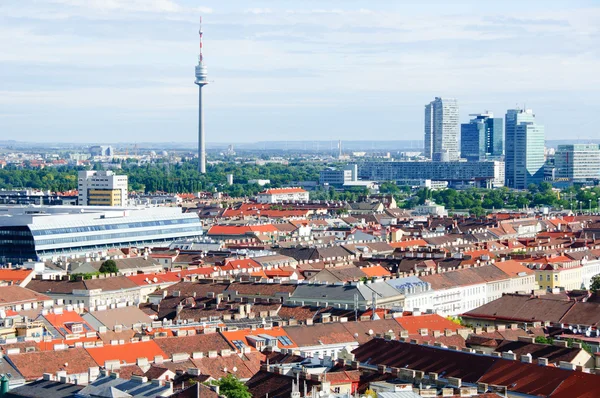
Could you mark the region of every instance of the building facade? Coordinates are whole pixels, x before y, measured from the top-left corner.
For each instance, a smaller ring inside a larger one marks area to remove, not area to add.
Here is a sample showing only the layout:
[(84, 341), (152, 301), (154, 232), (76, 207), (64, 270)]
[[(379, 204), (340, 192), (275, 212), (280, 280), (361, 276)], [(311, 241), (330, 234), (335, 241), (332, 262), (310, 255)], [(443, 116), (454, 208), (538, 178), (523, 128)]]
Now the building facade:
[(600, 179), (600, 146), (597, 144), (572, 144), (568, 145), (559, 145), (555, 154), (555, 179), (566, 180), (573, 182), (581, 182)]
[(124, 175), (116, 175), (111, 171), (80, 171), (78, 174), (78, 204), (81, 206), (127, 206), (128, 184), (128, 177)]
[(194, 238), (202, 235), (202, 226), (196, 214), (182, 213), (180, 208), (159, 207), (153, 208), (144, 208), (60, 206), (46, 206), (33, 208), (0, 207), (0, 213), (9, 217), (0, 217), (0, 264), (9, 263), (21, 263), (31, 260), (43, 260), (60, 256), (83, 255), (117, 247), (151, 247), (155, 245), (163, 245), (182, 238)]
[(342, 169), (325, 169), (320, 172), (319, 181), (320, 185), (325, 185), (342, 186), (345, 184), (357, 181), (357, 164), (351, 164), (346, 166)]
[(461, 125), (461, 157), (471, 161), (496, 160), (501, 160), (503, 153), (503, 118), (493, 118), (493, 113), (488, 113), (481, 114), (473, 114), (474, 118), (467, 123)]
[(511, 109), (507, 111), (505, 119), (506, 131), (506, 144), (505, 167), (506, 185), (511, 188), (524, 189), (530, 184), (538, 184), (543, 181), (545, 156), (544, 157), (545, 139), (544, 127), (535, 123), (535, 116), (532, 110), (528, 109)]
[(258, 203), (279, 203), (286, 202), (309, 201), (309, 193), (305, 190), (301, 188), (295, 187), (290, 188), (274, 188), (268, 189), (258, 194), (256, 199)]
[(425, 144), (424, 153), (425, 157), (437, 161), (454, 161), (459, 159), (459, 110), (457, 100), (452, 98), (444, 98), (436, 97), (435, 100), (425, 106), (424, 133), (424, 140)]
[(477, 186), (484, 187), (499, 187), (504, 186), (504, 162), (500, 161), (468, 162), (454, 162), (400, 161), (401, 162), (394, 161), (392, 162), (366, 162), (359, 164), (358, 171), (358, 175), (360, 179), (377, 181), (396, 181), (408, 179), (426, 179), (438, 181), (446, 181), (454, 183), (472, 183)]

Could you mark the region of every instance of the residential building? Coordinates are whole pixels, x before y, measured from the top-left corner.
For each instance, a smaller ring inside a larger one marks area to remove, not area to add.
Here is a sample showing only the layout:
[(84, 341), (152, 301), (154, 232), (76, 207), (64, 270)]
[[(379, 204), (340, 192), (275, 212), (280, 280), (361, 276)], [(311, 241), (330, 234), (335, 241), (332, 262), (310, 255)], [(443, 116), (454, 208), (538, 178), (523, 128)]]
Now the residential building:
[(288, 202), (309, 201), (309, 193), (305, 190), (301, 188), (295, 187), (289, 188), (274, 188), (268, 189), (262, 192), (257, 195), (257, 203), (277, 203)]
[(102, 273), (101, 276), (85, 280), (81, 276), (75, 280), (46, 280), (34, 279), (28, 284), (28, 288), (34, 291), (49, 297), (53, 300), (56, 305), (76, 305), (89, 311), (100, 310), (104, 310), (108, 308), (119, 308), (132, 305), (138, 305), (141, 301), (142, 286), (140, 286), (125, 276), (105, 277)]
[(344, 309), (356, 309), (365, 310), (374, 306), (377, 308), (384, 308), (403, 307), (404, 303), (404, 295), (382, 279), (376, 279), (375, 281), (330, 284), (302, 284), (298, 285), (291, 295), (284, 300), (289, 305), (298, 305), (300, 306), (309, 305), (317, 307), (332, 307)]
[(425, 134), (424, 136), (425, 146), (424, 156), (435, 161), (455, 161), (459, 159), (459, 112), (457, 100), (452, 98), (444, 98), (436, 97), (435, 100), (425, 106), (425, 117), (424, 124)]
[(545, 157), (544, 159), (545, 138), (544, 127), (535, 122), (535, 116), (531, 109), (511, 109), (507, 111), (505, 118), (506, 134), (505, 176), (506, 178), (506, 185), (511, 188), (522, 189), (526, 189), (529, 184), (538, 184), (543, 181)]
[(79, 171), (78, 176), (78, 204), (81, 206), (125, 206), (129, 203), (127, 201), (128, 189), (128, 177), (125, 175), (116, 175), (111, 171)]
[[(444, 385), (451, 388), (438, 395), (433, 387), (433, 394), (424, 389), (420, 390), (420, 394), (414, 396), (489, 396), (532, 397), (541, 396), (553, 398), (572, 397), (594, 397), (600, 395), (600, 376), (576, 370), (574, 363), (559, 362), (559, 367), (550, 366), (547, 358), (540, 357), (535, 363), (529, 355), (518, 358), (515, 353), (507, 352), (500, 356), (483, 355), (471, 349), (463, 351), (441, 345), (435, 346), (427, 346), (390, 339), (374, 338), (353, 351), (355, 368), (363, 367), (373, 369), (391, 370), (393, 376), (421, 386), (426, 382), (437, 386)], [(461, 386), (460, 393), (455, 395), (452, 387)], [(475, 386), (471, 390), (466, 386)]]
[(492, 112), (487, 112), (482, 114), (473, 114), (469, 116), (474, 116), (469, 123), (461, 124), (461, 157), (467, 159), (467, 161), (500, 160), (503, 154), (503, 118), (494, 118)]
[(552, 290), (556, 288), (562, 288), (566, 290), (574, 290), (582, 288), (583, 281), (581, 261), (562, 255), (528, 259), (522, 261), (523, 264), (535, 271), (536, 280), (540, 289)]
[(408, 179), (419, 179), (441, 181), (448, 181), (451, 185), (462, 184), (472, 184), (476, 186), (494, 188), (504, 186), (504, 162), (500, 161), (466, 162), (453, 161), (447, 162), (405, 161), (392, 161), (390, 162), (365, 162), (359, 164), (358, 173), (360, 179), (378, 181), (402, 181)]
[(600, 145), (596, 144), (571, 144), (569, 145), (559, 145), (555, 154), (555, 179), (560, 180), (566, 180), (572, 182), (583, 182), (591, 180), (596, 180), (600, 179)]
[(120, 207), (42, 206), (33, 208), (23, 207), (0, 206), (0, 214), (8, 216), (0, 218), (0, 234), (3, 238), (0, 242), (0, 263), (21, 263), (32, 260), (52, 259), (61, 256), (85, 255), (117, 247), (152, 247), (156, 245), (164, 245), (181, 238), (194, 238), (202, 236), (202, 225), (196, 213), (182, 213), (181, 208), (173, 207), (126, 208)]

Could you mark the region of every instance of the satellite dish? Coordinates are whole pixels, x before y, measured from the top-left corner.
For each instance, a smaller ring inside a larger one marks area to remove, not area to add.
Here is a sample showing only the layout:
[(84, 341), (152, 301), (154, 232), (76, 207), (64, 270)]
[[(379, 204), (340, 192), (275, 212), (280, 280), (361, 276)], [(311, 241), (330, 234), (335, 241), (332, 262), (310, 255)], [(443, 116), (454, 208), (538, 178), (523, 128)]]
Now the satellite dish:
[(368, 333), (369, 335), (373, 335), (374, 333), (375, 332), (371, 329), (369, 329)]

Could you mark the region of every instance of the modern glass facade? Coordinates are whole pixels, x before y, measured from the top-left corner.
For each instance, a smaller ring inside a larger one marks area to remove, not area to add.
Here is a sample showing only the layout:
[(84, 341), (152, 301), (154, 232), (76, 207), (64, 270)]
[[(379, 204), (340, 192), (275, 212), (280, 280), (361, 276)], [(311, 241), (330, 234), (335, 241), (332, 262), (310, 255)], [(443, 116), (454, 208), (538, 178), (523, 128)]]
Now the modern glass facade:
[(201, 236), (203, 231), (200, 221), (196, 214), (183, 214), (180, 209), (174, 208), (163, 211), (145, 210), (126, 211), (119, 216), (109, 212), (110, 217), (74, 214), (54, 215), (40, 214), (36, 216), (28, 215), (25, 223), (18, 225), (18, 220), (11, 220), (13, 225), (0, 225), (0, 264), (10, 263), (21, 263), (28, 260), (42, 260), (61, 255), (80, 255), (116, 247), (144, 247), (184, 238), (191, 238)]
[(396, 181), (408, 179), (427, 179), (437, 181), (462, 182), (475, 182), (477, 186), (488, 187), (501, 187), (504, 183), (504, 163), (499, 161), (465, 162), (457, 161), (453, 162), (407, 161), (395, 161), (391, 162), (365, 162), (358, 165), (358, 175), (360, 179), (378, 181)]
[(535, 116), (532, 110), (512, 109), (507, 111), (505, 118), (506, 132), (505, 142), (506, 142), (505, 167), (506, 185), (509, 187), (519, 189), (526, 189), (529, 184), (537, 184), (543, 181), (544, 173), (544, 164), (545, 136), (544, 127), (535, 123)]
[(559, 145), (555, 154), (555, 178), (559, 180), (567, 180), (573, 182), (583, 182), (591, 180), (596, 180), (600, 179), (600, 146), (597, 144), (572, 144), (570, 145)]
[(503, 153), (503, 120), (500, 118), (494, 118), (492, 113), (477, 114), (469, 123), (461, 124), (461, 157), (471, 161), (496, 160), (501, 160)]

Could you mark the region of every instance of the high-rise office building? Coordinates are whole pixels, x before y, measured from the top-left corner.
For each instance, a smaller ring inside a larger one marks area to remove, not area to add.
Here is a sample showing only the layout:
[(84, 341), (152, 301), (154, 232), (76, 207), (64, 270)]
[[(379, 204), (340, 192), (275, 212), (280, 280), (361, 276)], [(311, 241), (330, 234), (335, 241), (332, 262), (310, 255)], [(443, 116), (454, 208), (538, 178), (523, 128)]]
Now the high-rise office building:
[(128, 194), (128, 177), (125, 175), (116, 175), (111, 171), (79, 171), (78, 176), (78, 204), (81, 206), (126, 206)]
[(429, 158), (435, 161), (453, 161), (459, 159), (459, 146), (458, 142), (459, 126), (459, 112), (457, 99), (436, 97), (435, 100), (425, 106), (424, 133), (424, 143), (425, 141), (424, 155)]
[(535, 116), (531, 109), (511, 109), (507, 111), (505, 118), (506, 134), (505, 139), (506, 143), (505, 166), (506, 185), (511, 188), (524, 189), (530, 184), (537, 184), (543, 181), (545, 156), (544, 158), (545, 138), (544, 127), (535, 123)]
[(555, 154), (555, 178), (559, 180), (567, 180), (573, 182), (580, 182), (600, 179), (600, 146), (597, 144), (571, 144), (569, 145), (559, 145)]
[(475, 117), (468, 123), (461, 124), (461, 157), (471, 161), (496, 160), (501, 160), (503, 153), (503, 122), (502, 118), (494, 118), (492, 112), (488, 112), (481, 114), (475, 114), (469, 115)]

